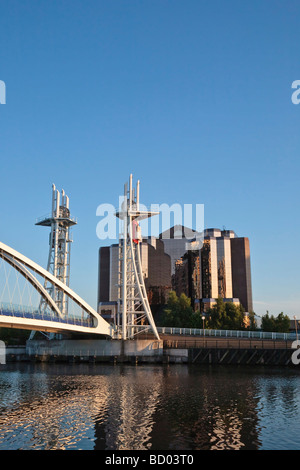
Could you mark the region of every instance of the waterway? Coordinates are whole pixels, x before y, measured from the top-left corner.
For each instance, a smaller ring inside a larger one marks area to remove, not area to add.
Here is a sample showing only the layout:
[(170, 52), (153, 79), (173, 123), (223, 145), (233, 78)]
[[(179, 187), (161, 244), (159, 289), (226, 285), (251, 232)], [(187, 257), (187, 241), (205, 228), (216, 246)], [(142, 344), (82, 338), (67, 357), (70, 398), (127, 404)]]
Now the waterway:
[(253, 367), (185, 365), (127, 365), (14, 363), (0, 366), (0, 450), (63, 450), (223, 450), (227, 449), (268, 450), (291, 450), (300, 449), (300, 369)]

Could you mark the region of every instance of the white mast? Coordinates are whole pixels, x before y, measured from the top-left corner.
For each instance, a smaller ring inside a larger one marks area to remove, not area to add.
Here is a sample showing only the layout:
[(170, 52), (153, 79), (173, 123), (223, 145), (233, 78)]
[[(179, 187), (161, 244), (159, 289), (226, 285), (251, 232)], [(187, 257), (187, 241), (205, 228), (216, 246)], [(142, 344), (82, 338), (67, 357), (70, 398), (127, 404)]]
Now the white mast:
[[(70, 248), (72, 240), (70, 238), (70, 227), (78, 223), (70, 214), (69, 205), (69, 199), (66, 195), (63, 189), (60, 193), (53, 183), (52, 188), (52, 210), (50, 215), (41, 218), (37, 220), (35, 225), (50, 227), (49, 250), (47, 270), (59, 280), (69, 287), (70, 269)], [(68, 298), (64, 292), (58, 289), (52, 284), (46, 281), (44, 287), (57, 305), (60, 311), (66, 319), (68, 315)], [(47, 306), (46, 300), (42, 297), (40, 303), (40, 311), (43, 312)], [(30, 338), (34, 337), (34, 332), (32, 332)]]
[(159, 212), (141, 211), (139, 209), (140, 181), (137, 182), (136, 192), (132, 184), (132, 173), (129, 179), (129, 190), (126, 182), (124, 186), (124, 198), (122, 206), (117, 214), (123, 225), (123, 231), (119, 240), (119, 313), (118, 317), (122, 324), (122, 336), (123, 340), (133, 337), (136, 334), (148, 330), (149, 325), (158, 340), (159, 337), (149, 304), (143, 276), (140, 254), (140, 244), (142, 240), (138, 225), (139, 221), (157, 214)]

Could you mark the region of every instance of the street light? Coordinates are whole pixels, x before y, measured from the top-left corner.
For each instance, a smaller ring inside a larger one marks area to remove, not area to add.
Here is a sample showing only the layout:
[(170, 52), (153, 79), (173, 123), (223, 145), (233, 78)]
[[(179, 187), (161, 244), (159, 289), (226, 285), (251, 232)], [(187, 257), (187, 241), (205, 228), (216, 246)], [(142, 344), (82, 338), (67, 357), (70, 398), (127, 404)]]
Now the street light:
[(203, 333), (205, 336), (205, 324), (204, 326), (205, 317), (206, 316), (202, 315), (203, 325)]

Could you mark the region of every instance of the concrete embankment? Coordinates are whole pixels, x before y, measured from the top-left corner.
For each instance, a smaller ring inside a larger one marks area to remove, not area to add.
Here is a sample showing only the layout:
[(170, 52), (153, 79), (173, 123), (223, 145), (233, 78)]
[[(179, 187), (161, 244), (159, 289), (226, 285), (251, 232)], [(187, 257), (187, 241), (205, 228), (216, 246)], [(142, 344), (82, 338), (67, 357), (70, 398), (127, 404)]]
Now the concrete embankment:
[(40, 339), (27, 341), (26, 347), (7, 347), (6, 354), (6, 362), (26, 361), (39, 362), (67, 362), (112, 363), (171, 363), (210, 364), (261, 365), (289, 365), (294, 366), (292, 359), (293, 350), (290, 345), (273, 342), (266, 342), (259, 345), (244, 341), (239, 343), (232, 343), (216, 342), (185, 344), (181, 342), (176, 343), (164, 340), (149, 339), (121, 340), (90, 339), (74, 340), (47, 340)]
[(139, 363), (157, 363), (188, 362), (188, 351), (185, 349), (164, 349), (162, 341), (150, 339), (141, 339), (137, 340), (53, 340), (49, 341), (45, 340), (32, 340), (27, 342), (26, 349), (26, 353), (27, 359), (31, 361), (50, 362), (82, 362)]

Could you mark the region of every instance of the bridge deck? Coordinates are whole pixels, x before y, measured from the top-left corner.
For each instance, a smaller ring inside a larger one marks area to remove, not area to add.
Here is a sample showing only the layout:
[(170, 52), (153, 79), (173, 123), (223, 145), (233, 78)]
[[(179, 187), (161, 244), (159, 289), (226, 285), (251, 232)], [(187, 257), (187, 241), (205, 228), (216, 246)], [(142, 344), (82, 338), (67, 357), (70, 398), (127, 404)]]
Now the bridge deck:
[(34, 315), (30, 313), (19, 313), (19, 316), (15, 311), (13, 315), (8, 312), (2, 312), (0, 315), (0, 327), (31, 330), (53, 333), (75, 332), (86, 333), (88, 334), (93, 333), (101, 336), (106, 335), (110, 336), (109, 331), (105, 332), (95, 326), (94, 325), (92, 320), (81, 320), (73, 318), (66, 319), (62, 319), (58, 317), (54, 318), (52, 316), (42, 315)]

